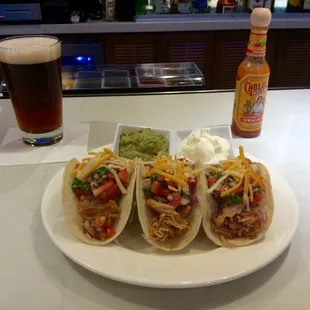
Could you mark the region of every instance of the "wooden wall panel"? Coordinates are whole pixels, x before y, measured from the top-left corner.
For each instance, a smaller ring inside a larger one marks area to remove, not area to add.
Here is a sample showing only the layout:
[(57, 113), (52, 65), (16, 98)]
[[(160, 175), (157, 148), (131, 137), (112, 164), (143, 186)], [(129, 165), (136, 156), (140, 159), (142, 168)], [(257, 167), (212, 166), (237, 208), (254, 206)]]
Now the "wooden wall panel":
[(157, 48), (156, 45), (157, 39), (157, 35), (139, 34), (118, 34), (107, 36), (104, 41), (105, 46), (106, 64), (129, 64), (150, 63), (157, 62), (158, 53), (156, 52)]
[(287, 31), (282, 33), (277, 46), (279, 50), (277, 64), (275, 71), (277, 72), (277, 81), (276, 86), (281, 87), (310, 87), (310, 30), (296, 30), (294, 31)]
[(161, 54), (161, 58), (163, 62), (194, 62), (199, 68), (204, 75), (205, 79), (206, 88), (210, 90), (211, 86), (212, 64), (213, 55), (214, 33), (210, 32), (199, 32), (195, 33), (172, 33), (163, 35), (162, 40), (161, 48), (162, 50)]
[(234, 89), (237, 70), (239, 65), (245, 56), (249, 33), (248, 31), (220, 31), (215, 34), (214, 53), (213, 65), (212, 74), (212, 89)]

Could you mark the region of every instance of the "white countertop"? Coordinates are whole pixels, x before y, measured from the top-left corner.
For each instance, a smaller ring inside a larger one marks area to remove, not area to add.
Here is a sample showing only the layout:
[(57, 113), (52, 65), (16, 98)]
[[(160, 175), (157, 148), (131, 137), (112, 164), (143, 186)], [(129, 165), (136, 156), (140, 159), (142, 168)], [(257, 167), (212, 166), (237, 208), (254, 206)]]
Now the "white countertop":
[[(0, 192), (1, 203), (0, 254), (0, 310), (93, 310), (97, 309), (136, 310), (144, 309), (195, 310), (217, 309), (224, 310), (273, 310), (310, 309), (309, 287), (310, 271), (310, 207), (309, 189), (310, 166), (309, 162), (310, 144), (310, 90), (297, 90), (295, 91), (269, 91), (262, 135), (254, 139), (233, 139), (236, 147), (241, 142), (245, 147), (246, 151), (259, 158), (283, 175), (295, 192), (300, 206), (300, 220), (298, 229), (290, 247), (275, 261), (261, 270), (240, 280), (218, 286), (186, 290), (165, 290), (141, 288), (115, 282), (96, 275), (78, 266), (63, 256), (46, 235), (40, 217), (40, 201), (45, 188), (52, 177), (64, 164), (53, 164), (1, 167)], [(200, 127), (207, 125), (229, 124), (231, 120), (233, 93), (213, 93), (207, 94), (79, 98), (64, 99), (64, 123), (90, 123), (90, 134), (88, 147), (92, 148), (112, 141), (113, 131), (117, 122), (174, 129)], [(16, 124), (9, 100), (0, 100), (0, 132), (2, 136), (6, 128)], [(102, 262), (110, 265), (114, 262)]]
[[(250, 26), (249, 20), (250, 14), (239, 14), (235, 15), (225, 14), (207, 14), (205, 15), (178, 15), (164, 16), (160, 18), (155, 16), (150, 19), (141, 17), (135, 22), (97, 22), (70, 24), (48, 24), (26, 25), (0, 25), (0, 36), (10, 35), (41, 34), (64, 34), (103, 33), (128, 33), (151, 32), (170, 32), (191, 31), (226, 30), (237, 30), (244, 29), (248, 30)], [(310, 13), (291, 14), (274, 14), (270, 27), (270, 29), (306, 29), (310, 28)]]

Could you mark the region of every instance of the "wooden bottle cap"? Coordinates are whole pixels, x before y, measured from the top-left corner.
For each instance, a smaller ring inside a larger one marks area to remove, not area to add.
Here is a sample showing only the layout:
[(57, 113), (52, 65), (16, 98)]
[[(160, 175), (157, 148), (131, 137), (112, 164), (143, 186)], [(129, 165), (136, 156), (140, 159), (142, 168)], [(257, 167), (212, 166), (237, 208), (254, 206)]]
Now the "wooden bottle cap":
[(251, 14), (250, 20), (253, 27), (268, 27), (271, 21), (271, 19), (272, 15), (270, 10), (266, 8), (255, 8)]

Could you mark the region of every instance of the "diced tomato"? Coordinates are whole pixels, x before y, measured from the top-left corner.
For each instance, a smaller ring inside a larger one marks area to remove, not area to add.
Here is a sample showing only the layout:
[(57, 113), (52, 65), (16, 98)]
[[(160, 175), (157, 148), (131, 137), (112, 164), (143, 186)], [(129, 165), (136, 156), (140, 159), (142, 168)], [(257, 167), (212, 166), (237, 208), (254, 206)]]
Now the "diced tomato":
[(171, 203), (170, 203), (171, 205), (176, 207), (180, 206), (181, 200), (182, 198), (180, 192), (174, 192), (172, 193), (173, 199)]
[(116, 231), (112, 228), (108, 228), (106, 231), (106, 236), (109, 238), (115, 235), (116, 233)]
[(156, 181), (154, 181), (151, 186), (151, 192), (157, 195), (160, 190), (161, 190), (162, 186), (160, 182)]
[(92, 226), (96, 228), (100, 228), (102, 224), (100, 221), (100, 218), (98, 217), (96, 217), (93, 222), (93, 225)]
[(170, 179), (169, 178), (166, 182), (168, 186), (176, 187), (175, 186), (175, 182)]
[(164, 188), (160, 182), (156, 181), (154, 181), (151, 186), (151, 192), (155, 195), (160, 197), (165, 198), (169, 195), (170, 191), (169, 190)]
[(75, 194), (78, 199), (82, 198), (80, 197), (83, 196), (85, 195), (83, 190), (79, 188), (76, 188), (75, 190)]
[(124, 185), (128, 184), (129, 180), (128, 179), (128, 173), (126, 169), (122, 170), (121, 169), (118, 173), (118, 177), (119, 177), (121, 182), (123, 183), (121, 184), (126, 184)]
[(102, 226), (104, 229), (108, 229), (112, 227), (112, 224), (110, 222), (106, 221), (102, 224)]
[(110, 172), (108, 172), (107, 175), (108, 180), (115, 180), (114, 175)]
[(251, 203), (251, 207), (255, 208), (258, 207), (259, 203), (259, 201), (255, 200), (254, 199)]
[(208, 186), (210, 187), (217, 182), (217, 179), (213, 176), (211, 176), (209, 177), (207, 183), (208, 181)]
[(105, 181), (102, 185), (97, 188), (93, 190), (93, 193), (95, 197), (99, 196), (99, 195), (114, 185), (116, 183), (112, 180), (109, 180)]
[(177, 160), (181, 161), (184, 161), (184, 158), (180, 158)]
[(243, 185), (242, 185), (234, 191), (233, 190), (233, 194), (237, 194), (242, 193), (244, 189)]
[(192, 206), (188, 205), (181, 211), (181, 217), (186, 218), (188, 215), (191, 209), (191, 207)]
[(256, 191), (254, 194), (254, 200), (259, 202), (260, 201), (264, 198), (264, 194), (263, 191), (259, 192)]
[(121, 192), (117, 184), (110, 180), (111, 181), (109, 181), (105, 183), (109, 183), (109, 187), (104, 191), (100, 194), (100, 196), (103, 200), (104, 203), (106, 203), (110, 201), (110, 200), (114, 200), (120, 196), (121, 194)]

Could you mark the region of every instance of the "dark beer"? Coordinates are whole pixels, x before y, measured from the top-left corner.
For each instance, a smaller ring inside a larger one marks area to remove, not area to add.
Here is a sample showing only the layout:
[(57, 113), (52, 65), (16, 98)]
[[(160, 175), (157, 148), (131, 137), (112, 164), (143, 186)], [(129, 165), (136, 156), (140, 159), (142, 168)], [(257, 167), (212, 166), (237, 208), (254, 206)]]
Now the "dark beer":
[[(57, 38), (49, 37), (26, 37), (9, 39), (0, 41), (0, 65), (4, 75), (19, 126), (22, 131), (29, 134), (35, 138), (37, 133), (39, 138), (53, 138), (49, 135), (44, 134), (58, 130), (57, 135), (62, 134), (62, 128), (60, 133), (58, 129), (62, 127), (62, 95), (60, 54), (60, 43)], [(49, 144), (48, 140), (44, 140), (44, 144)]]

